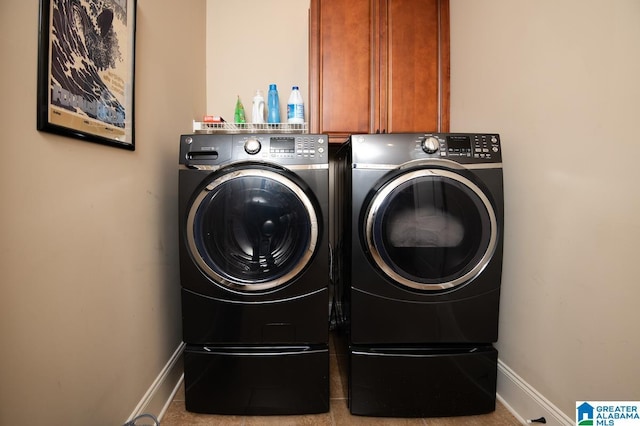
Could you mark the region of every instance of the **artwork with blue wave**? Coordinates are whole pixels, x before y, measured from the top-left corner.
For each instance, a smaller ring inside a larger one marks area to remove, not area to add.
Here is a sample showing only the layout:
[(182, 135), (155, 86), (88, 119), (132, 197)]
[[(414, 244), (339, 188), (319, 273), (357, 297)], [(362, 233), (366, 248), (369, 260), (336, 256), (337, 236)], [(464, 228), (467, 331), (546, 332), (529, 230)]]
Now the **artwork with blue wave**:
[(124, 129), (127, 119), (127, 113), (125, 99), (127, 87), (125, 76), (132, 67), (125, 55), (127, 40), (121, 41), (127, 27), (127, 0), (58, 0), (52, 2), (53, 6), (51, 12), (50, 104), (81, 116), (109, 125)]

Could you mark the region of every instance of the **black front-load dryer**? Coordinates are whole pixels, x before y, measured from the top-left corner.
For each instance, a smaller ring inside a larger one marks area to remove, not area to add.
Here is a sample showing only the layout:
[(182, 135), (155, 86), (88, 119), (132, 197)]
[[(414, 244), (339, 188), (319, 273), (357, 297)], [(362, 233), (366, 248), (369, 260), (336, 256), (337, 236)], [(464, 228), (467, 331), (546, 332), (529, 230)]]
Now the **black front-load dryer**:
[[(341, 278), (337, 280), (344, 289), (343, 305), (350, 351), (350, 407), (353, 414), (400, 416), (429, 416), (475, 414), (494, 410), (497, 353), (491, 344), (497, 340), (502, 261), (503, 221), (503, 182), (500, 139), (498, 134), (420, 134), (353, 135), (340, 153), (344, 175), (340, 177), (342, 197), (349, 200), (343, 207), (343, 241), (336, 244), (343, 249)], [(462, 400), (455, 395), (466, 395)]]
[(179, 249), (182, 298), (183, 339), (186, 343), (185, 362), (186, 408), (191, 411), (226, 414), (290, 414), (328, 411), (328, 309), (329, 255), (327, 234), (328, 200), (328, 160), (325, 136), (304, 134), (192, 134), (181, 136), (180, 145), (179, 198)]

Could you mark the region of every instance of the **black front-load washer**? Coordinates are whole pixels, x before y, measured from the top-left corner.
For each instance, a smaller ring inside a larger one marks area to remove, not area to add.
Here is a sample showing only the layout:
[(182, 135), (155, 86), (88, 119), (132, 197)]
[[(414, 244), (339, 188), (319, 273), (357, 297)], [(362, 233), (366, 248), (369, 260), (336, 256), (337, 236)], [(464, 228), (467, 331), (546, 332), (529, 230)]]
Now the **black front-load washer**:
[(328, 192), (327, 136), (303, 134), (192, 134), (181, 136), (180, 145), (179, 198), (179, 249), (182, 298), (183, 338), (186, 344), (185, 359), (186, 409), (193, 412), (228, 414), (294, 414), (328, 412), (328, 303), (329, 261), (327, 232)]
[(338, 199), (345, 200), (339, 234), (344, 239), (335, 246), (340, 248), (341, 275), (335, 282), (344, 290), (339, 312), (344, 312), (350, 358), (350, 409), (353, 414), (410, 417), (464, 415), (494, 411), (497, 364), (497, 352), (491, 344), (497, 340), (502, 261), (503, 221), (503, 186), (500, 139), (498, 134), (416, 134), (353, 135), (339, 153)]

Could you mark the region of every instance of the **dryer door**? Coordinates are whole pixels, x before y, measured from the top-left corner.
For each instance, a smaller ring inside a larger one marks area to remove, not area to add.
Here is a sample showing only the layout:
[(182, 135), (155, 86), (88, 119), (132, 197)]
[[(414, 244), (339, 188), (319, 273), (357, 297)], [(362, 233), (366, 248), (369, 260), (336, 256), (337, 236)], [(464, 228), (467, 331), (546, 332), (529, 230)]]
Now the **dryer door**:
[(188, 211), (186, 237), (191, 255), (202, 270), (212, 281), (229, 289), (245, 292), (265, 291), (287, 284), (303, 270), (315, 253), (318, 243), (318, 218), (314, 204), (303, 188), (282, 172), (260, 168), (233, 169), (232, 171), (212, 176), (195, 198)]
[(497, 228), (496, 215), (490, 201), (479, 187), (461, 174), (454, 171), (435, 168), (421, 168), (407, 171), (390, 179), (372, 197), (363, 220), (365, 243), (374, 263), (390, 278), (401, 285), (420, 290), (439, 291), (455, 288), (469, 283), (483, 270), (495, 251), (497, 239)]

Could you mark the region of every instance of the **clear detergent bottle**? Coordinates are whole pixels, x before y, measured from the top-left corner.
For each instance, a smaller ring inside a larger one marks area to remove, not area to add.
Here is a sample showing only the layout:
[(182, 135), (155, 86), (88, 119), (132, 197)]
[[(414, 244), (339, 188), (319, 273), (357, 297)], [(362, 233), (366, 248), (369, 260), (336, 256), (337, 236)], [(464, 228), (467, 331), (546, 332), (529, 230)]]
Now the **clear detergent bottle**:
[(270, 84), (269, 88), (268, 97), (268, 123), (280, 123), (280, 112), (279, 97), (277, 89), (276, 84)]
[(288, 123), (293, 124), (304, 124), (304, 106), (302, 96), (299, 90), (299, 86), (293, 86), (288, 102), (287, 107), (287, 115)]

